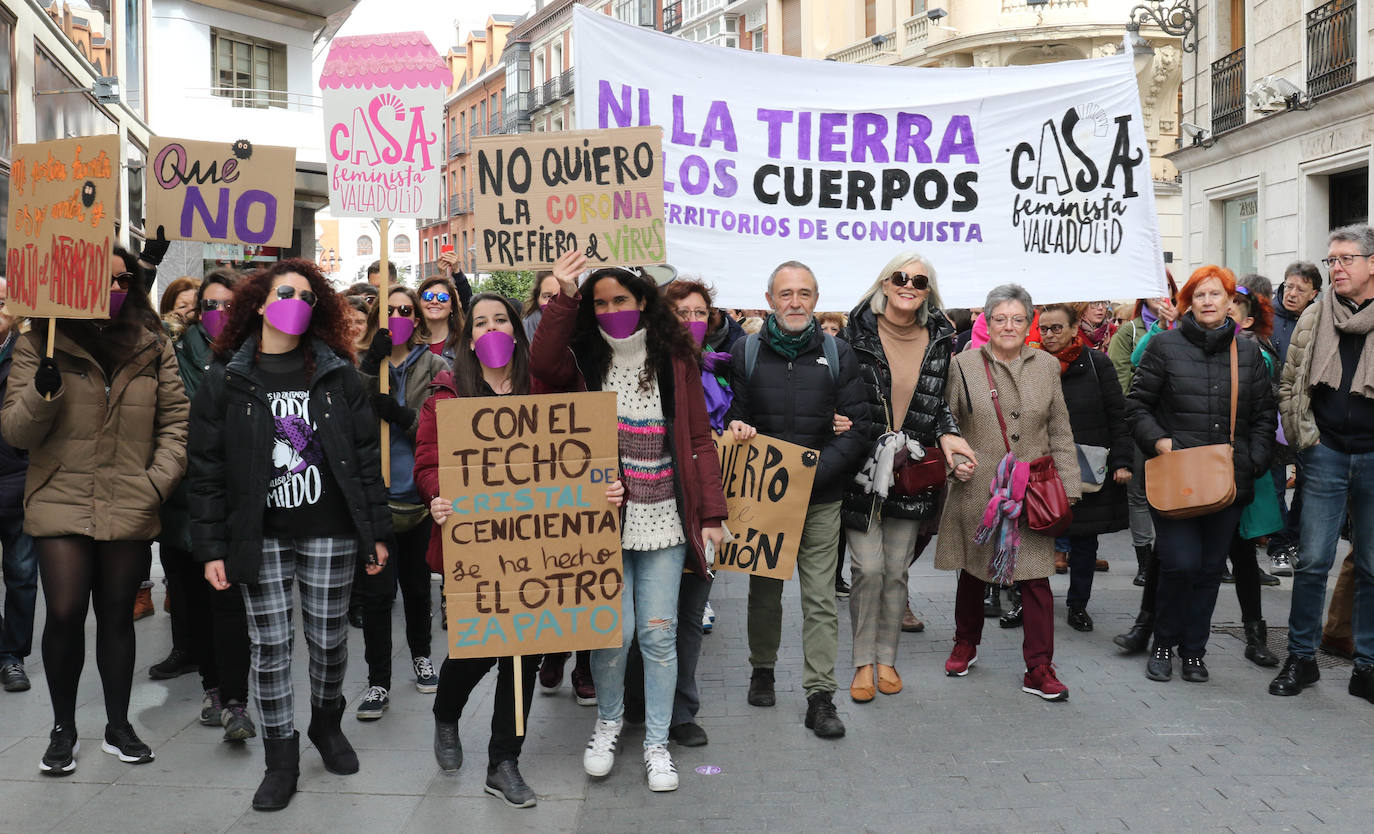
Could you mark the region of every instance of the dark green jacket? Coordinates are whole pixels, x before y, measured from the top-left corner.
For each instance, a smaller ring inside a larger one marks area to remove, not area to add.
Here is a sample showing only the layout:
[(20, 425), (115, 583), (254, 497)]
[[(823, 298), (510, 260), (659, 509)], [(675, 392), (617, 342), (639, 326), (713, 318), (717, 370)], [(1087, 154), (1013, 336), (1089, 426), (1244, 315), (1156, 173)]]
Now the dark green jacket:
[[(213, 359), (209, 336), (198, 322), (188, 327), (174, 344), (179, 372), (188, 400), (192, 400)], [(162, 545), (189, 551), (191, 547), (189, 504), (189, 479), (183, 479), (161, 507), (162, 530), (159, 540)]]

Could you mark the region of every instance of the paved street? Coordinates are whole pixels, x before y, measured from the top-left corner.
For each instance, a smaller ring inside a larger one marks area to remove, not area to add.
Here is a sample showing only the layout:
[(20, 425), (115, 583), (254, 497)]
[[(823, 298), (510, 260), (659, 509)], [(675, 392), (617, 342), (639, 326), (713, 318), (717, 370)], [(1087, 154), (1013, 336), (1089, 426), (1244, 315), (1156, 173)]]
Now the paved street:
[[(1132, 620), (1138, 598), (1127, 534), (1103, 540), (1113, 571), (1099, 575), (1091, 606), (1097, 631), (1081, 635), (1062, 624), (1067, 576), (1055, 577), (1057, 666), (1072, 695), (1066, 704), (1048, 704), (1020, 692), (1020, 633), (988, 624), (978, 664), (966, 679), (945, 678), (941, 667), (952, 641), (953, 579), (922, 560), (913, 573), (914, 599), (926, 633), (903, 636), (900, 663), (906, 691), (859, 706), (847, 699), (849, 620), (841, 602), (840, 713), (849, 730), (843, 741), (820, 741), (802, 727), (800, 622), (794, 585), (789, 589), (777, 708), (760, 710), (746, 704), (745, 578), (723, 573), (712, 596), (719, 624), (706, 639), (700, 673), (709, 747), (674, 751), (683, 784), (675, 794), (649, 793), (638, 753), (643, 729), (628, 727), (614, 772), (602, 781), (583, 775), (580, 757), (595, 711), (575, 704), (566, 684), (557, 697), (536, 697), (522, 769), (540, 797), (536, 809), (514, 810), (482, 792), (492, 678), (479, 691), (462, 723), (467, 761), (457, 776), (439, 774), (431, 752), (430, 699), (410, 685), (397, 605), (396, 687), (390, 712), (380, 722), (360, 724), (349, 713), (344, 728), (359, 751), (363, 771), (352, 777), (329, 776), (303, 738), (301, 791), (283, 813), (260, 814), (247, 807), (262, 770), (261, 743), (220, 744), (220, 730), (198, 725), (199, 683), (193, 674), (166, 683), (150, 681), (145, 670), (169, 649), (169, 619), (162, 612), (137, 624), (139, 649), (131, 719), (158, 759), (146, 766), (125, 766), (98, 750), (104, 719), (88, 627), (88, 659), (77, 716), (82, 745), (76, 774), (63, 780), (41, 777), (37, 767), (52, 722), (39, 657), (30, 657), (34, 691), (0, 696), (0, 831), (253, 831), (830, 832), (1367, 831), (1374, 806), (1374, 705), (1347, 695), (1348, 664), (1325, 669), (1321, 684), (1297, 699), (1276, 699), (1264, 691), (1272, 673), (1247, 663), (1237, 638), (1216, 633), (1209, 654), (1210, 684), (1149, 682), (1141, 658), (1121, 658), (1109, 640)], [(365, 688), (361, 634), (350, 632), (349, 707)], [(1290, 581), (1262, 596), (1270, 624), (1286, 622)], [(1214, 624), (1239, 624), (1234, 591), (1223, 585)], [(297, 693), (304, 705), (304, 649), (297, 639)]]

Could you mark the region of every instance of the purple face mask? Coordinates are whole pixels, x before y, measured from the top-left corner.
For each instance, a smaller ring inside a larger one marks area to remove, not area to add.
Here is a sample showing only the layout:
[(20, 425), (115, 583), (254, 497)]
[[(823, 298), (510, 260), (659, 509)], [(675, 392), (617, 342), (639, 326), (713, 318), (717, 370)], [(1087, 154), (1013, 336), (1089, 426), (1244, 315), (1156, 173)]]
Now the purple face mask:
[(217, 339), (223, 331), (227, 321), (227, 315), (225, 311), (217, 309), (202, 311), (201, 318), (201, 324), (209, 336), (213, 339)]
[(641, 312), (636, 309), (632, 309), (617, 312), (596, 314), (599, 325), (606, 334), (615, 339), (624, 339), (633, 334), (638, 328)]
[(707, 332), (708, 322), (702, 321), (692, 321), (686, 323), (686, 327), (697, 345), (703, 344)]
[(115, 290), (111, 290), (110, 294), (109, 309), (109, 319), (113, 319), (117, 318), (121, 309), (127, 298), (127, 292)]
[(482, 365), (488, 368), (498, 369), (506, 367), (512, 358), (516, 344), (514, 337), (507, 333), (499, 331), (489, 331), (473, 342), (473, 350)]
[(290, 335), (301, 335), (309, 329), (313, 310), (306, 302), (296, 298), (276, 299), (265, 307), (264, 314), (268, 322), (280, 332)]
[(388, 328), (393, 346), (399, 346), (405, 344), (415, 332), (415, 321), (409, 318), (392, 316), (388, 318)]

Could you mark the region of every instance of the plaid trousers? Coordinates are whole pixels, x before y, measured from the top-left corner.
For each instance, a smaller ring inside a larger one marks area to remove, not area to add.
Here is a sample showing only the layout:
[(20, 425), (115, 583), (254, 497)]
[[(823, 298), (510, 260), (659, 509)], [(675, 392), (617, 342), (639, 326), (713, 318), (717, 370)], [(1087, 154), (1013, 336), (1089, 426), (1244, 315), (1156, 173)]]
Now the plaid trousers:
[(251, 683), (266, 738), (291, 738), (294, 732), (294, 701), (291, 671), (294, 633), (292, 595), (293, 580), (299, 582), (303, 628), (309, 656), (309, 673), (312, 705), (318, 707), (336, 702), (341, 694), (347, 659), (347, 612), (358, 547), (354, 539), (322, 537), (280, 538), (264, 537), (263, 559), (257, 584), (242, 583), (251, 647)]

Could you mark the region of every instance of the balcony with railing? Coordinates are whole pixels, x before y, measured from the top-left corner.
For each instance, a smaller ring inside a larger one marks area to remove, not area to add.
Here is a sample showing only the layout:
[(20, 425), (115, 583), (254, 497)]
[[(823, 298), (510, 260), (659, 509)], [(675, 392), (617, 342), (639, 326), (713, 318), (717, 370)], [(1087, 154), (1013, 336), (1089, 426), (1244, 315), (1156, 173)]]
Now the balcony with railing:
[(559, 86), (559, 78), (556, 76), (545, 81), (541, 86), (543, 103), (545, 105), (551, 104), (560, 97)]
[(665, 6), (663, 10), (663, 31), (670, 34), (677, 31), (682, 25), (682, 1), (678, 1)]
[(503, 131), (503, 122), (501, 114), (499, 112), (491, 115), (488, 122), (488, 135), (500, 135)]
[(566, 96), (571, 94), (574, 88), (574, 82), (573, 71), (571, 68), (564, 71), (559, 77), (560, 96)]
[(1309, 96), (1316, 97), (1342, 88), (1354, 83), (1357, 64), (1356, 0), (1332, 0), (1308, 12), (1306, 16), (1307, 62), (1307, 91)]
[(924, 11), (908, 19), (895, 29), (878, 35), (866, 38), (827, 56), (837, 62), (887, 65), (919, 59), (926, 49), (929, 34), (930, 22)]
[(1213, 137), (1241, 126), (1245, 123), (1246, 112), (1245, 81), (1245, 49), (1242, 47), (1211, 64), (1212, 93), (1211, 97), (1212, 115), (1212, 131)]
[(455, 131), (454, 135), (450, 137), (448, 144), (448, 158), (454, 158), (466, 152), (466, 148), (463, 134), (459, 131)]

